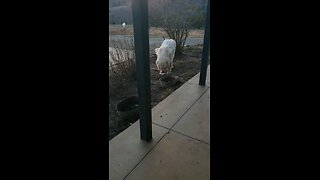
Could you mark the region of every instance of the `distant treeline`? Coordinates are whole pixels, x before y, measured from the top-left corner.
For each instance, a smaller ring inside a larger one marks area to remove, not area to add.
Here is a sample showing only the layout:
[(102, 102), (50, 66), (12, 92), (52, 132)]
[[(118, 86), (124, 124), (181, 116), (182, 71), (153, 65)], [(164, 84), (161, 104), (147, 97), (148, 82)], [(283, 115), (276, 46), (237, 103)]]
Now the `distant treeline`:
[(117, 6), (109, 9), (109, 24), (123, 24), (121, 23), (126, 22), (128, 24), (132, 24), (132, 13), (131, 6)]
[[(121, 24), (126, 21), (126, 24), (132, 24), (132, 10), (131, 8), (132, 0), (109, 0), (109, 24)], [(175, 0), (148, 0), (149, 10), (149, 21), (150, 25), (157, 26), (157, 22), (155, 22), (156, 18), (153, 17), (158, 17), (158, 13), (159, 14), (161, 15), (161, 11), (165, 5), (169, 2), (175, 2)], [(200, 7), (201, 6), (199, 13), (194, 14), (195, 18), (198, 18), (199, 15), (203, 16), (203, 15), (205, 11), (206, 0), (185, 0), (184, 2), (189, 5), (192, 6)], [(204, 27), (204, 20), (203, 20), (194, 27), (195, 28), (200, 28)]]

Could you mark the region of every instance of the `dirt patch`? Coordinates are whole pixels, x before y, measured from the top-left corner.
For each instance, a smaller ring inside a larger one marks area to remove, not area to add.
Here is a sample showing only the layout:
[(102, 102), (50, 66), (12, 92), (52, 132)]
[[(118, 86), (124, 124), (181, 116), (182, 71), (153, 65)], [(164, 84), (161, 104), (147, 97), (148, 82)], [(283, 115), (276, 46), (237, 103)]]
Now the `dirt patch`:
[[(174, 59), (174, 67), (171, 73), (173, 75), (179, 76), (179, 80), (174, 86), (170, 87), (161, 87), (159, 80), (161, 76), (158, 71), (155, 63), (156, 59), (156, 55), (154, 54), (151, 55), (150, 59), (151, 91), (151, 104), (152, 108), (168, 96), (200, 71), (200, 64), (201, 60), (202, 46), (193, 46), (185, 49), (185, 53), (179, 57)], [(132, 119), (124, 120), (120, 118), (116, 110), (116, 106), (118, 102), (119, 102), (127, 97), (137, 95), (137, 85), (136, 81), (131, 81), (122, 87), (118, 89), (116, 93), (112, 92), (113, 96), (109, 96), (109, 141), (118, 134), (128, 127), (138, 119)]]

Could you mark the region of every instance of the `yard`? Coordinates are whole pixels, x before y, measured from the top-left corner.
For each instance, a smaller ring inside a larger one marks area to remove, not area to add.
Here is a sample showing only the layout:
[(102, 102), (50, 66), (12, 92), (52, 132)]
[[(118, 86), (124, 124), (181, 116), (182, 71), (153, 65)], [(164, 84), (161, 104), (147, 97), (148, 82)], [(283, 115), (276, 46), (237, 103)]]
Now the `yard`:
[[(152, 108), (168, 96), (174, 91), (200, 71), (200, 65), (202, 53), (202, 45), (195, 46), (185, 47), (183, 55), (174, 59), (174, 67), (172, 70), (171, 74), (179, 76), (179, 81), (175, 86), (167, 88), (160, 87), (159, 79), (161, 76), (158, 71), (155, 63), (156, 59), (156, 55), (152, 52), (150, 59), (151, 90), (151, 101)], [(119, 88), (113, 89), (109, 86), (109, 140), (110, 140), (128, 127), (134, 122), (138, 120), (138, 119), (125, 120), (120, 118), (116, 110), (116, 106), (118, 102), (130, 96), (137, 95), (137, 83), (134, 78), (128, 81)]]

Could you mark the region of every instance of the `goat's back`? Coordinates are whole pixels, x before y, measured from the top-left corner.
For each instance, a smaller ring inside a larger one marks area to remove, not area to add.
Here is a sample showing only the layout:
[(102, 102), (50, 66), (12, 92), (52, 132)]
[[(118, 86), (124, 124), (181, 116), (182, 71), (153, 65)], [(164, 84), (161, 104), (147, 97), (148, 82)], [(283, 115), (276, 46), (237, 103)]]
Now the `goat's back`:
[(161, 48), (157, 48), (156, 51), (158, 61), (162, 61), (161, 59), (165, 60), (163, 61), (168, 61), (168, 60), (172, 61), (174, 57), (176, 46), (176, 42), (172, 39), (165, 39), (160, 47)]
[(176, 44), (175, 40), (171, 39), (165, 39), (162, 43), (160, 49), (161, 47), (166, 48), (175, 49), (176, 48)]

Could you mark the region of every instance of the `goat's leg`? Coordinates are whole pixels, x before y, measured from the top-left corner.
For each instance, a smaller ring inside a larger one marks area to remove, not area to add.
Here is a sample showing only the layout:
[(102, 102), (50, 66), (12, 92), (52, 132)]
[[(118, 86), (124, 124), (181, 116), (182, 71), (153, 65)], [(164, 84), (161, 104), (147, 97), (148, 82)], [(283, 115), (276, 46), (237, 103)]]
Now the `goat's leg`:
[(167, 74), (171, 73), (171, 68), (170, 67), (172, 66), (168, 66), (167, 69)]
[(160, 70), (158, 62), (156, 62), (157, 69)]

